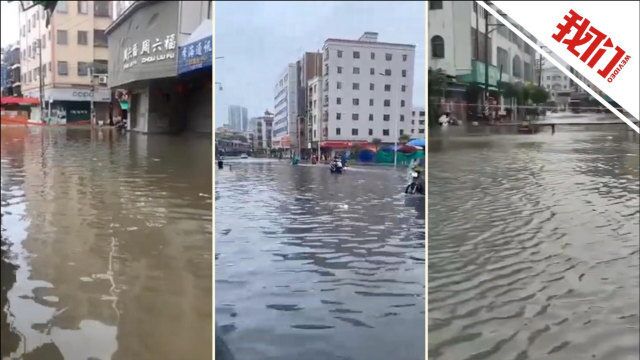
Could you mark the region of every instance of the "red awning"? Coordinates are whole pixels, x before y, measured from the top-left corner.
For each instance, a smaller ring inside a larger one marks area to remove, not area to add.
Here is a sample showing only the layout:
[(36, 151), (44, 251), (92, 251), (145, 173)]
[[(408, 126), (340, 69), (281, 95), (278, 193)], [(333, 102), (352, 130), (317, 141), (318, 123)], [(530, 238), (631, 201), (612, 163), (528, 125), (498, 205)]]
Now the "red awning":
[(15, 97), (11, 96), (9, 97), (1, 97), (0, 100), (0, 104), (5, 105), (38, 105), (39, 103), (39, 99), (35, 98), (27, 97)]

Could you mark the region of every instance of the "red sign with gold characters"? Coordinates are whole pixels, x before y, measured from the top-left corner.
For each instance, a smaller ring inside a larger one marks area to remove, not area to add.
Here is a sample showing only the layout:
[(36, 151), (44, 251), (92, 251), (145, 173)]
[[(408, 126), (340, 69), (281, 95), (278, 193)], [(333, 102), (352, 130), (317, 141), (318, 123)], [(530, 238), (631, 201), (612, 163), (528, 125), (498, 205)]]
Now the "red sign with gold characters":
[[(610, 83), (616, 78), (622, 69), (629, 61), (631, 57), (626, 51), (619, 46), (615, 45), (611, 38), (602, 31), (593, 26), (590, 21), (571, 9), (568, 15), (564, 16), (565, 23), (559, 23), (557, 26), (558, 32), (551, 37), (558, 42), (567, 45), (567, 50), (577, 57), (592, 69), (598, 63), (603, 64), (606, 59), (609, 59), (604, 66), (596, 72)], [(606, 53), (607, 55), (604, 61), (600, 61)], [(577, 47), (584, 47), (578, 51)]]

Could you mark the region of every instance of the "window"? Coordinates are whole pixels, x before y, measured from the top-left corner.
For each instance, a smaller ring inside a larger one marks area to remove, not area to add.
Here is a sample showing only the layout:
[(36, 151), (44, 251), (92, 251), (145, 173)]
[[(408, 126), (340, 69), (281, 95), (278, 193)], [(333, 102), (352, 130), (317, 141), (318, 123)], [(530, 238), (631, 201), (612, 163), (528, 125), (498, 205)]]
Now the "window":
[(336, 113), (336, 120), (341, 120), (341, 113)]
[(402, 70), (402, 77), (406, 77), (407, 71), (406, 70)]
[(404, 115), (400, 115), (400, 121), (403, 122), (405, 121), (405, 119)]
[(399, 135), (403, 135), (404, 131), (403, 129), (399, 129)]
[(390, 115), (388, 114), (384, 114), (383, 116), (383, 120), (386, 121), (390, 121)]
[(50, 61), (48, 64), (48, 70), (51, 71), (52, 71), (52, 64)]
[(337, 68), (337, 73), (340, 74), (342, 73), (342, 68), (343, 67), (339, 66)]
[(49, 30), (47, 34), (48, 40), (49, 41), (51, 41), (51, 30)]
[(406, 92), (406, 85), (401, 85), (401, 90), (402, 92)]
[(78, 31), (77, 36), (77, 41), (78, 45), (87, 45), (88, 43), (88, 35), (87, 31)]
[(40, 68), (38, 67), (37, 69), (33, 69), (33, 78), (35, 82), (38, 78), (38, 73)]
[(369, 106), (373, 106), (374, 104), (374, 99), (369, 99)]
[(352, 128), (352, 136), (358, 136), (358, 129), (354, 128)]
[(547, 76), (546, 79), (549, 80), (550, 80), (550, 76)]
[(341, 133), (340, 128), (336, 128), (335, 131), (336, 131), (336, 135), (340, 135)]
[(389, 99), (385, 99), (384, 102), (384, 107), (390, 107), (390, 101)]
[(522, 67), (520, 58), (517, 54), (513, 59), (512, 64), (512, 71), (514, 72), (511, 74), (515, 77), (522, 77), (522, 71), (521, 67)]
[(372, 83), (370, 83), (370, 91), (373, 91), (374, 89), (374, 84)]
[(329, 71), (329, 66), (330, 65), (326, 64), (324, 66), (324, 74), (325, 76), (328, 75)]
[(338, 81), (336, 84), (337, 85), (337, 89), (341, 89), (342, 87), (342, 83)]
[(79, 14), (88, 14), (88, 6), (87, 1), (78, 1), (77, 4), (77, 10)]
[(27, 54), (30, 59), (32, 56), (32, 48), (33, 47), (29, 46), (27, 48)]
[(77, 75), (80, 76), (87, 76), (89, 72), (89, 64), (85, 62), (78, 62), (77, 65)]
[(399, 106), (404, 107), (405, 105), (405, 100), (401, 100), (401, 105)]
[(351, 100), (353, 101), (352, 102), (354, 106), (358, 106), (359, 104), (359, 99), (355, 98)]
[[(95, 1), (93, 2), (94, 6), (94, 15), (98, 17), (110, 17), (109, 5), (109, 1)], [(211, 11), (210, 7), (208, 11)]]
[(352, 116), (352, 120), (356, 121), (359, 120), (359, 114), (355, 113), (353, 113)]
[(386, 92), (390, 92), (391, 90), (391, 85), (389, 84), (385, 84), (384, 91)]
[(62, 45), (67, 45), (67, 31), (65, 30), (57, 30), (57, 44)]
[(342, 98), (338, 97), (336, 99), (336, 104), (339, 105), (341, 104), (341, 99)]
[(352, 89), (355, 90), (359, 90), (359, 83), (353, 83), (352, 85)]
[(375, 75), (375, 68), (370, 68), (370, 75)]
[(44, 65), (42, 65), (41, 71), (42, 77), (46, 79), (47, 71), (46, 64)]
[(371, 52), (370, 55), (371, 60), (375, 60), (375, 53), (373, 52)]
[(510, 67), (509, 56), (508, 51), (500, 47), (497, 47), (497, 67), (498, 69), (502, 68), (502, 71), (507, 74), (511, 73), (510, 72)]
[(386, 61), (391, 61), (392, 59), (392, 54), (388, 53), (386, 53), (385, 56)]
[(373, 135), (373, 129), (368, 129), (368, 135), (371, 136)]
[(46, 49), (46, 35), (43, 35), (41, 41), (41, 45), (43, 49)]
[(383, 129), (383, 136), (389, 136), (389, 129)]
[(431, 38), (431, 44), (432, 58), (444, 58), (445, 56), (445, 47), (444, 40), (441, 36), (437, 35)]
[(342, 58), (343, 52), (342, 50), (337, 50), (337, 56), (338, 58)]
[(353, 54), (353, 58), (355, 59), (359, 59), (360, 57), (360, 53), (358, 51), (354, 51)]
[[(443, 7), (443, 1), (429, 1), (429, 10), (435, 10), (442, 9)], [(476, 8), (476, 4), (474, 1), (474, 9)]]
[(411, 129), (411, 133), (414, 134), (414, 129)]
[(68, 65), (66, 61), (58, 61), (58, 75), (64, 75), (64, 76), (68, 75)]
[(329, 49), (327, 49), (329, 48), (325, 49), (324, 54), (324, 58), (325, 60), (329, 59)]
[(424, 130), (426, 129), (419, 129), (419, 133), (422, 134), (424, 134)]
[(27, 74), (28, 79), (27, 83), (28, 81), (28, 83), (32, 81), (32, 73), (29, 71)]
[(403, 62), (406, 62), (408, 57), (406, 54), (403, 54), (402, 56)]
[(353, 74), (360, 74), (360, 69), (358, 67), (354, 67), (353, 70)]
[(59, 13), (66, 13), (68, 12), (67, 1), (58, 1), (55, 10)]
[(27, 19), (27, 33), (30, 33), (31, 29), (31, 20), (29, 19)]
[(108, 42), (107, 37), (105, 34), (104, 30), (95, 30), (94, 28), (94, 35), (93, 39), (94, 47), (108, 47)]
[(391, 69), (385, 69), (384, 75), (386, 76), (390, 76), (391, 74)]

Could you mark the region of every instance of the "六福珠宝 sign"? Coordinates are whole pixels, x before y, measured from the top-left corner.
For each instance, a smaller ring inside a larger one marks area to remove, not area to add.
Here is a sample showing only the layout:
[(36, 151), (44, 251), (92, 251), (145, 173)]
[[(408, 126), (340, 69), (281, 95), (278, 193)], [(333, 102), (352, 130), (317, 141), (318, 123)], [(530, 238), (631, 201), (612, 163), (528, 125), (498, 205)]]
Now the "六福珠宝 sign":
[(212, 37), (206, 37), (183, 46), (179, 47), (178, 56), (178, 73), (183, 73), (203, 68), (212, 66)]
[(123, 69), (126, 70), (138, 64), (143, 64), (175, 58), (176, 40), (175, 34), (171, 34), (166, 36), (164, 40), (157, 38), (153, 42), (149, 39), (142, 41), (138, 47), (138, 43), (134, 43), (134, 44), (125, 48), (123, 52)]

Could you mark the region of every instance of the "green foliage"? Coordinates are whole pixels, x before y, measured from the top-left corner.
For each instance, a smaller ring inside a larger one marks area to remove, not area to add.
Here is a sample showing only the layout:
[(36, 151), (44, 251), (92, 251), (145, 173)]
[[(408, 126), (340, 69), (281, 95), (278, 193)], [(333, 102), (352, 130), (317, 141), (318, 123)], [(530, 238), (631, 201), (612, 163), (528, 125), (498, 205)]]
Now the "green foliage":
[(410, 135), (406, 134), (402, 134), (401, 136), (400, 134), (398, 141), (400, 142), (398, 143), (404, 144), (408, 142), (411, 138)]
[(378, 138), (373, 138), (372, 140), (372, 144), (374, 144), (376, 148), (376, 152), (378, 150), (382, 142), (382, 140)]

